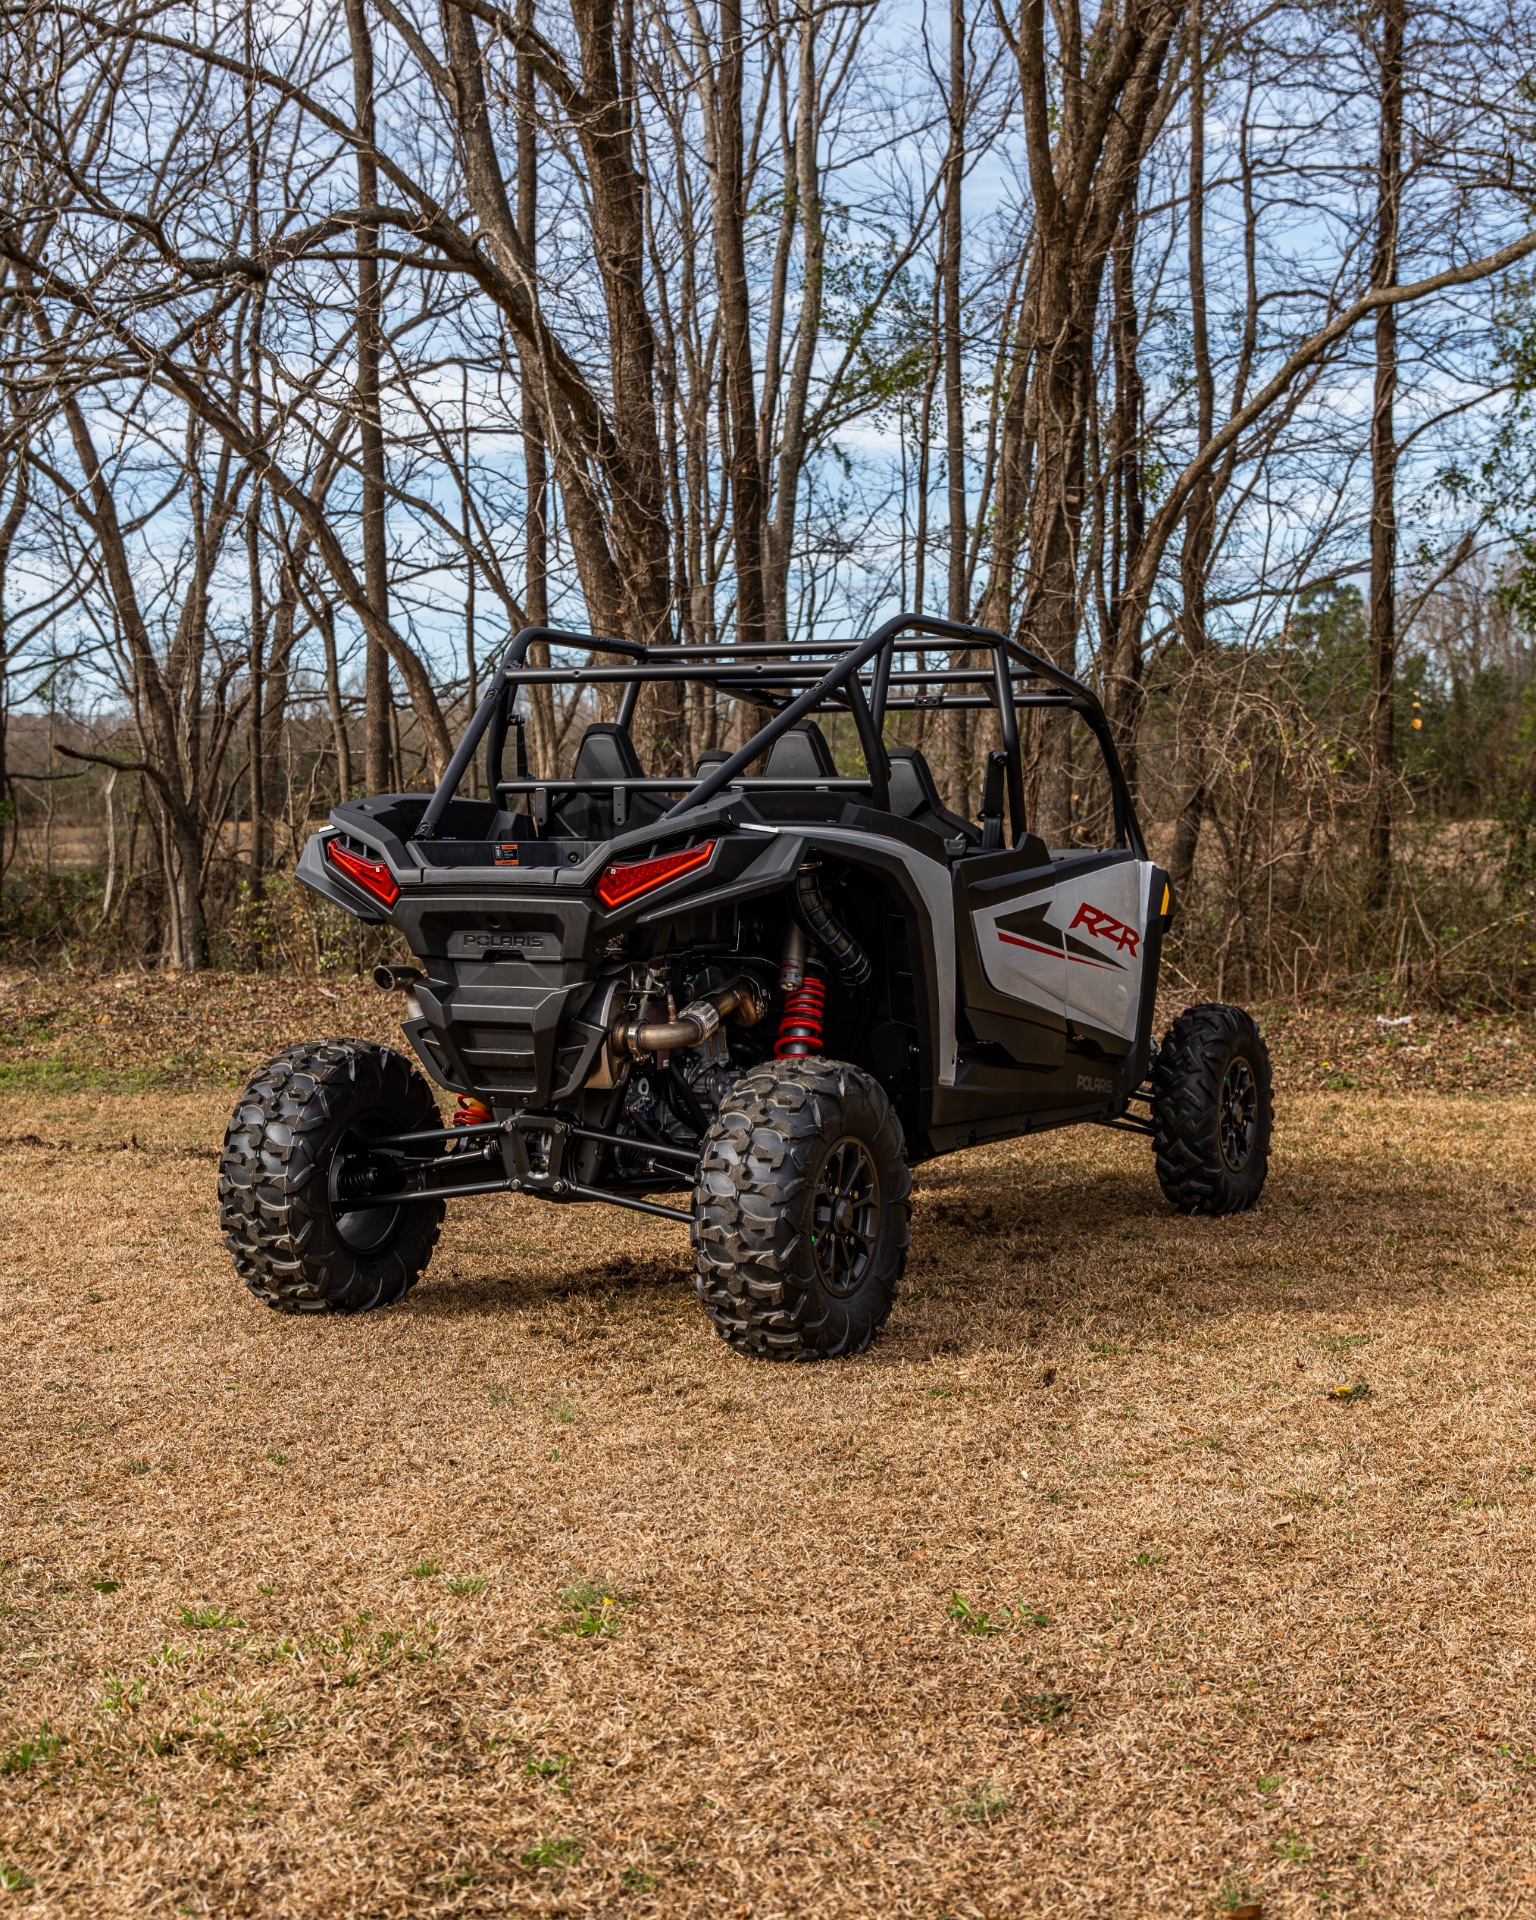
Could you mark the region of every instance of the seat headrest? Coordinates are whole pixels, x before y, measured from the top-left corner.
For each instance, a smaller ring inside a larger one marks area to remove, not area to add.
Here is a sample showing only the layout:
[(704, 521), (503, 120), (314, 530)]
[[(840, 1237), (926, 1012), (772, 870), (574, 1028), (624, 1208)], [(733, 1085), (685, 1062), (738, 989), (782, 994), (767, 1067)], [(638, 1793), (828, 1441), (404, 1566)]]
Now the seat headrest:
[(627, 729), (615, 723), (598, 722), (588, 726), (579, 745), (572, 768), (572, 778), (597, 780), (645, 777), (637, 753)]
[(898, 747), (889, 750), (890, 770), (890, 811), (899, 818), (912, 819), (921, 815), (945, 812), (933, 772), (923, 753), (918, 748)]
[(694, 780), (701, 780), (710, 772), (727, 761), (732, 756), (727, 749), (714, 749), (703, 752), (699, 757), (693, 771)]
[(805, 721), (791, 728), (775, 742), (768, 754), (764, 767), (764, 776), (785, 779), (837, 778), (837, 768), (829, 747), (818, 725), (812, 721)]

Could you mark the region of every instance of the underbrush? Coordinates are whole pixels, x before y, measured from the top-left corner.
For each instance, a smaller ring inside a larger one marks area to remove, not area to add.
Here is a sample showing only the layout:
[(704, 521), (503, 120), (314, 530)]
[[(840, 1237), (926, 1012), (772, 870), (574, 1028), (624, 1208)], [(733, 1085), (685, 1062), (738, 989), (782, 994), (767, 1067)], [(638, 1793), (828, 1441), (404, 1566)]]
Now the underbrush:
[[(1305, 1003), (1324, 998), (1342, 1005), (1398, 1012), (1428, 1009), (1469, 1015), (1529, 1007), (1536, 992), (1536, 873), (1512, 856), (1503, 830), (1496, 821), (1410, 822), (1397, 836), (1395, 869), (1385, 898), (1374, 898), (1369, 872), (1358, 850), (1340, 842), (1317, 844), (1302, 836), (1282, 846), (1243, 850), (1209, 839), (1192, 883), (1181, 902), (1163, 955), (1166, 977), (1196, 998)], [(1164, 849), (1154, 833), (1153, 857)]]
[[(155, 876), (140, 872), (116, 890), (108, 908), (103, 874), (85, 869), (53, 870), (17, 863), (7, 872), (0, 895), (0, 967), (92, 975), (127, 968), (158, 969), (163, 957), (165, 913), (163, 889)], [(271, 971), (320, 977), (365, 976), (381, 961), (407, 957), (399, 936), (391, 927), (370, 925), (339, 910), (285, 872), (269, 873), (258, 890), (243, 869), (223, 869), (208, 898), (207, 964), (212, 971)]]

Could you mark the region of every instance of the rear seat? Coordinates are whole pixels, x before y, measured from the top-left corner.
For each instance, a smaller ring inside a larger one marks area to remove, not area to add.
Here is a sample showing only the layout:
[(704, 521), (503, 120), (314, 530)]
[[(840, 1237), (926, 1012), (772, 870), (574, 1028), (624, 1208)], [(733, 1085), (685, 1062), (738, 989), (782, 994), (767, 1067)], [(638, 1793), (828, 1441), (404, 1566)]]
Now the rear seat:
[(786, 731), (770, 748), (763, 769), (764, 778), (803, 780), (838, 777), (838, 770), (830, 748), (818, 725), (813, 721), (804, 721)]
[(978, 825), (946, 807), (941, 800), (931, 767), (920, 749), (907, 747), (890, 749), (890, 811), (898, 817), (928, 829), (950, 844), (953, 853), (981, 844), (982, 833)]
[[(586, 728), (573, 761), (571, 778), (595, 781), (644, 778), (645, 773), (627, 729), (613, 722), (594, 722)], [(563, 793), (552, 807), (550, 831), (553, 836), (590, 840), (607, 840), (617, 831), (612, 791), (588, 793)], [(661, 817), (670, 802), (665, 794), (630, 793), (627, 798), (625, 828), (652, 823)]]

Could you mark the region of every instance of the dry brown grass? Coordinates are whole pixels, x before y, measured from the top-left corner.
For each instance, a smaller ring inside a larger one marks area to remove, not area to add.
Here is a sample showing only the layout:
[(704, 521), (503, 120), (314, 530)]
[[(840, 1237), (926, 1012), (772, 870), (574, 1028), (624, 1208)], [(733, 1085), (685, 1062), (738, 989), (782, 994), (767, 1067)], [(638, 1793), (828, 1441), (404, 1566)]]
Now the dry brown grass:
[[(0, 1091), (42, 1092), (236, 1086), (250, 1067), (288, 1040), (341, 1033), (398, 1044), (398, 1002), (359, 978), (285, 973), (131, 973), (100, 975), (0, 970)], [(1281, 1003), (1260, 1010), (1280, 1075), (1292, 1089), (1359, 1090), (1524, 1091), (1530, 1085), (1529, 1060), (1536, 1051), (1536, 1017), (1418, 1011), (1404, 1016), (1367, 1007)], [(1189, 998), (1170, 996), (1158, 1030)]]
[[(403, 1308), (355, 1321), (294, 1322), (265, 1312), (236, 1287), (213, 1225), (213, 1151), (228, 1099), (221, 1093), (11, 1095), (0, 1110), (0, 1338), (5, 1344), (0, 1854), (18, 1911), (65, 1914), (827, 1916), (1213, 1913), (1261, 1898), (1266, 1914), (1523, 1914), (1536, 1904), (1536, 1721), (1531, 1692), (1536, 1148), (1526, 1099), (1297, 1091), (1285, 1099), (1271, 1193), (1252, 1217), (1190, 1223), (1162, 1206), (1142, 1142), (1089, 1129), (953, 1159), (921, 1171), (910, 1276), (887, 1336), (862, 1360), (793, 1371), (739, 1361), (711, 1333), (688, 1287), (683, 1232), (615, 1213), (482, 1200), (452, 1213), (430, 1275)], [(613, 1635), (577, 1636), (559, 1595), (581, 1577), (614, 1583)], [(952, 1616), (955, 1593), (991, 1630)]]

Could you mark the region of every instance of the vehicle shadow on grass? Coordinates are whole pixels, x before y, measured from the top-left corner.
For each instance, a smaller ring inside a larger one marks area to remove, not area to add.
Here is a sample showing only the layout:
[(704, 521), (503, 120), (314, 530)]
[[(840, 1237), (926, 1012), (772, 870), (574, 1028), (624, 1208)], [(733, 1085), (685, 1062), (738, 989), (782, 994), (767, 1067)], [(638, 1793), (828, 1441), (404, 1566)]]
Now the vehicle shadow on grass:
[(597, 1306), (627, 1298), (693, 1293), (693, 1272), (684, 1242), (673, 1256), (665, 1252), (613, 1257), (597, 1264), (575, 1264), (566, 1271), (550, 1272), (546, 1257), (536, 1272), (519, 1272), (513, 1259), (501, 1266), (477, 1260), (473, 1278), (439, 1273), (434, 1284), (431, 1268), (422, 1285), (409, 1296), (403, 1310), (428, 1320), (495, 1316), (510, 1310), (546, 1309), (554, 1322), (563, 1308)]
[[(1455, 1188), (1454, 1169), (1408, 1165), (1393, 1176), (1380, 1167), (1312, 1161), (1276, 1172), (1265, 1200), (1252, 1213), (1217, 1219), (1181, 1216), (1167, 1206), (1148, 1167), (1128, 1167), (1072, 1179), (1057, 1168), (980, 1167), (922, 1181), (915, 1196), (911, 1254), (892, 1322), (866, 1358), (875, 1365), (1058, 1345), (1111, 1325), (1129, 1339), (1167, 1324), (1170, 1313), (1224, 1316), (1363, 1313), (1434, 1294), (1473, 1294), (1504, 1281), (1503, 1267), (1532, 1239), (1532, 1210), (1514, 1187), (1496, 1184), (1447, 1208), (1444, 1193)], [(617, 1303), (674, 1297), (694, 1308), (691, 1259), (682, 1233), (674, 1241), (593, 1262), (576, 1251), (567, 1269), (546, 1249), (536, 1271), (519, 1271), (518, 1257), (459, 1253), (455, 1264), (475, 1277), (442, 1276), (413, 1295), (405, 1310), (429, 1318), (492, 1317), (512, 1309), (532, 1315), (535, 1328), (558, 1334), (567, 1315)], [(1464, 1258), (1469, 1240), (1495, 1238), (1503, 1256), (1497, 1264)]]
[(1168, 1334), (1171, 1324), (1213, 1320), (1326, 1315), (1356, 1320), (1436, 1298), (1466, 1299), (1519, 1282), (1533, 1248), (1536, 1208), (1518, 1186), (1494, 1184), (1470, 1199), (1447, 1168), (1408, 1167), (1395, 1179), (1345, 1163), (1331, 1169), (1312, 1164), (1285, 1172), (1253, 1213), (1214, 1219), (1176, 1214), (1149, 1180), (1132, 1174), (1076, 1185), (1056, 1178), (1023, 1195), (994, 1180), (976, 1182), (962, 1203), (943, 1193), (917, 1212), (903, 1319), (912, 1339), (958, 1355), (1023, 1343), (1051, 1347), (1078, 1339)]

